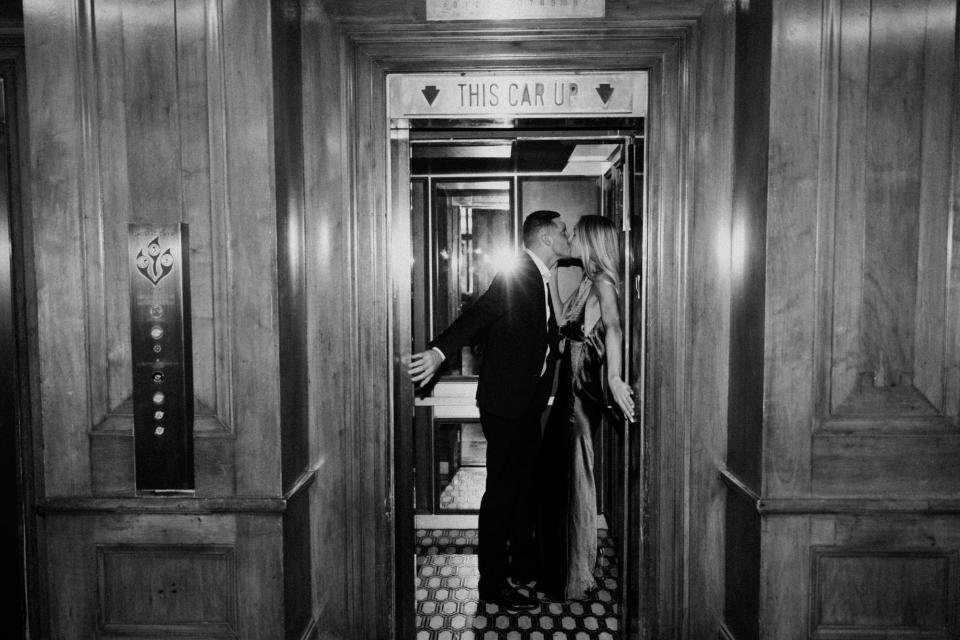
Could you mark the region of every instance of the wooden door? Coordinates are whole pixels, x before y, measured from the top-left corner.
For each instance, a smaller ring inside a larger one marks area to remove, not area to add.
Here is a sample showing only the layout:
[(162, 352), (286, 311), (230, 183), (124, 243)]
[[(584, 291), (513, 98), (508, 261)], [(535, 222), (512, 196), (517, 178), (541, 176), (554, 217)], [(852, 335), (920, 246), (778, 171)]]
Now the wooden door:
[(890, 0), (806, 0), (774, 4), (771, 84), (763, 456), (761, 638), (923, 637), (951, 639), (960, 635), (960, 593), (957, 576), (960, 547), (960, 446), (958, 358), (960, 354), (957, 253), (958, 172), (957, 5), (953, 0), (925, 0), (907, 3)]

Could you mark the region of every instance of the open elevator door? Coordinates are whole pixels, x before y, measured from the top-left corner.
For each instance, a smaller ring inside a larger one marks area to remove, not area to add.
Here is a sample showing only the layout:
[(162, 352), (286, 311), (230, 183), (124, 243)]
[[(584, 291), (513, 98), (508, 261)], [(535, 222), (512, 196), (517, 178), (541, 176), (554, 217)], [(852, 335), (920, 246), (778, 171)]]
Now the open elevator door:
[[(429, 280), (431, 267), (414, 245), (428, 233), (420, 210), (433, 207), (433, 186), (417, 179), (411, 171), (411, 128), (425, 140), (422, 132), (442, 121), (462, 133), (473, 128), (473, 144), (495, 132), (502, 142), (537, 136), (524, 129), (524, 122), (551, 130), (544, 136), (616, 146), (607, 170), (597, 180), (597, 212), (614, 220), (621, 233), (621, 310), (624, 327), (624, 378), (630, 382), (637, 395), (638, 415), (643, 415), (642, 381), (643, 361), (640, 236), (643, 183), (643, 118), (619, 118), (634, 123), (631, 127), (618, 127), (611, 118), (621, 115), (597, 109), (573, 113), (574, 118), (559, 118), (544, 126), (550, 119), (504, 118), (489, 107), (492, 94), (509, 97), (514, 87), (524, 86), (535, 103), (538, 95), (549, 94), (551, 83), (516, 77), (483, 76), (476, 82), (468, 82), (458, 73), (446, 86), (435, 75), (425, 79), (408, 75), (390, 78), (390, 104), (403, 106), (391, 117), (390, 174), (390, 211), (392, 286), (392, 334), (394, 373), (394, 444), (397, 602), (397, 637), (415, 637), (415, 513), (424, 507), (422, 483), (415, 480), (415, 469), (424, 462), (415, 450), (414, 421), (420, 406), (405, 370), (409, 354), (423, 349), (427, 340), (445, 327), (427, 323), (428, 306), (416, 303), (417, 284)], [(595, 445), (598, 461), (598, 503), (616, 546), (620, 630), (637, 629), (635, 620), (640, 612), (625, 605), (639, 586), (631, 584), (640, 578), (631, 551), (639, 552), (640, 529), (629, 508), (639, 483), (639, 464), (633, 460), (642, 425), (605, 424)], [(553, 102), (593, 87), (597, 96), (614, 94), (623, 73), (596, 77), (568, 74), (553, 83)], [(417, 101), (440, 104), (438, 97), (455, 93), (474, 110), (457, 119), (457, 113), (442, 113), (446, 118), (417, 119)], [(636, 74), (628, 75), (631, 85), (630, 115), (637, 115), (636, 101), (645, 104), (645, 75), (641, 92), (637, 90)], [(513, 188), (511, 206), (522, 207), (520, 188)], [(514, 250), (519, 249), (519, 222), (513, 229)], [(513, 92), (522, 101), (523, 89)], [(477, 135), (476, 127), (487, 128)], [(490, 87), (500, 85), (499, 93)]]

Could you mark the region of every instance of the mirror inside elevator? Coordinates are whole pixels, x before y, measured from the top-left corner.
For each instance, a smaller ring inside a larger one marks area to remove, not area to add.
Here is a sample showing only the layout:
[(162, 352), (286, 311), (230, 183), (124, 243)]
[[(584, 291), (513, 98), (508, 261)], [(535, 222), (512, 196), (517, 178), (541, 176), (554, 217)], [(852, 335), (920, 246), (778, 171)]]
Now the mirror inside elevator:
[[(485, 292), (497, 273), (523, 252), (522, 227), (524, 218), (535, 210), (557, 211), (571, 235), (582, 215), (596, 215), (611, 219), (617, 231), (620, 317), (623, 324), (624, 378), (636, 390), (642, 355), (638, 353), (640, 301), (634, 286), (638, 280), (644, 156), (642, 118), (535, 119), (418, 121), (409, 123), (401, 152), (394, 148), (393, 162), (403, 162), (409, 189), (409, 228), (411, 269), (409, 319), (409, 353), (418, 353)], [(490, 631), (503, 637), (619, 638), (625, 613), (621, 605), (624, 547), (629, 519), (626, 511), (627, 463), (629, 426), (610, 411), (591, 431), (592, 451), (587, 452), (596, 506), (595, 586), (578, 598), (552, 598), (537, 589), (536, 580), (515, 586), (538, 603), (532, 608), (515, 610), (482, 600), (478, 593), (478, 513), (486, 482), (486, 443), (475, 398), (486, 336), (481, 335), (455, 353), (450, 353), (429, 383), (413, 386), (412, 422), (397, 429), (408, 428), (413, 467), (406, 488), (413, 497), (415, 552), (414, 624), (417, 638), (484, 638)], [(585, 272), (577, 259), (565, 259), (553, 269), (556, 315), (577, 291)], [(553, 401), (552, 394), (541, 423), (545, 429)]]

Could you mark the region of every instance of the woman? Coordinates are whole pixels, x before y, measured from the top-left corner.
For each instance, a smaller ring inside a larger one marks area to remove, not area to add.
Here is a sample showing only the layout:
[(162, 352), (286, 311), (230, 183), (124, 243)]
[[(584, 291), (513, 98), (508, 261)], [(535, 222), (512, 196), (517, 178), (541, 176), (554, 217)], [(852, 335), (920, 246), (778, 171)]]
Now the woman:
[(609, 393), (623, 415), (632, 421), (634, 412), (633, 392), (621, 377), (622, 335), (618, 295), (619, 245), (615, 225), (608, 219), (594, 214), (581, 217), (574, 229), (571, 242), (572, 256), (580, 259), (585, 273), (578, 289), (565, 303), (560, 319), (560, 330), (566, 343), (561, 363), (555, 398), (544, 434), (541, 453), (542, 502), (538, 517), (539, 574), (536, 587), (547, 599), (561, 601), (587, 598), (596, 587), (594, 572), (597, 554), (596, 493), (593, 466), (593, 438), (601, 424)]

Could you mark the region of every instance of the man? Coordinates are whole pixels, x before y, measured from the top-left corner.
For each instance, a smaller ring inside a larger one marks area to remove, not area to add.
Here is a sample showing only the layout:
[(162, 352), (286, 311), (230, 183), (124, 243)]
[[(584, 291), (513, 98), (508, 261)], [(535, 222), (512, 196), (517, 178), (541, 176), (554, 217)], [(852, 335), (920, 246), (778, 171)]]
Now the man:
[(534, 536), (535, 497), (533, 493), (541, 434), (540, 419), (551, 392), (554, 366), (558, 355), (558, 333), (548, 287), (550, 272), (559, 259), (569, 257), (570, 247), (565, 224), (557, 212), (541, 210), (529, 214), (523, 224), (524, 252), (513, 267), (497, 274), (484, 294), (430, 343), (431, 349), (412, 355), (409, 375), (416, 384), (428, 382), (447, 355), (453, 354), (475, 337), (481, 336), (483, 351), (477, 393), (480, 421), (487, 443), (487, 481), (479, 512), (479, 598), (510, 609), (530, 609), (539, 603), (510, 584), (509, 578), (528, 583), (536, 573), (536, 552)]

